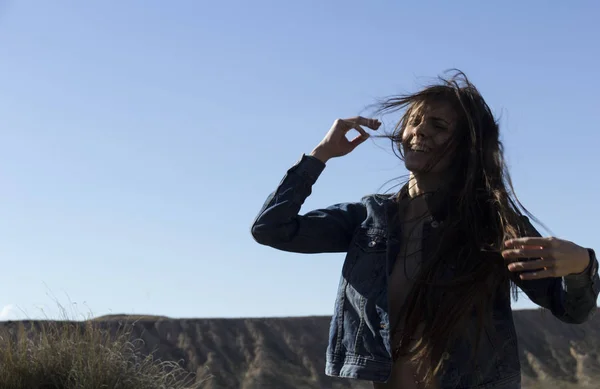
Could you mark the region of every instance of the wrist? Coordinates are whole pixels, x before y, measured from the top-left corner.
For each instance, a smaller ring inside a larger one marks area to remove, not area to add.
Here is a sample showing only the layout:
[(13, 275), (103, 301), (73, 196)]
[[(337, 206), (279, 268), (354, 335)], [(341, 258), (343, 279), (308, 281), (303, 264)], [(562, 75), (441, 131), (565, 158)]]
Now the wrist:
[(592, 258), (588, 249), (583, 248), (581, 256), (582, 260), (581, 261), (582, 265), (576, 270), (577, 271), (571, 274), (575, 275), (580, 275), (584, 273), (589, 269), (591, 264)]
[(327, 163), (328, 161), (331, 157), (321, 149), (318, 147), (314, 149), (309, 155), (319, 160), (324, 163)]

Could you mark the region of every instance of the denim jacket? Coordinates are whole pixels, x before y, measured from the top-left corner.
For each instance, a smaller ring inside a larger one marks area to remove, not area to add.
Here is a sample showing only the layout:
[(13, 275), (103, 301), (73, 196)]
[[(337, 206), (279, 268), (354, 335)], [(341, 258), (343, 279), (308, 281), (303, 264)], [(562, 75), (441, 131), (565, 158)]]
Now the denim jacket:
[[(393, 360), (390, 338), (388, 299), (388, 278), (399, 251), (399, 242), (392, 225), (388, 226), (391, 198), (387, 195), (373, 195), (364, 197), (360, 202), (339, 204), (299, 215), (302, 204), (311, 193), (312, 187), (325, 167), (324, 163), (310, 156), (303, 155), (299, 162), (290, 168), (276, 190), (267, 199), (251, 228), (252, 235), (258, 243), (289, 252), (304, 253), (346, 253), (329, 332), (329, 340), (326, 353), (326, 375), (381, 382), (386, 382), (391, 375)], [(494, 328), (484, 328), (485, 339), (481, 344), (473, 365), (468, 365), (471, 349), (467, 343), (459, 340), (454, 348), (447, 353), (442, 373), (437, 378), (440, 389), (517, 389), (521, 387), (521, 373), (516, 335), (511, 308), (510, 293), (493, 301), (493, 312), (490, 324)], [(590, 265), (583, 273), (564, 277), (524, 281), (516, 277), (512, 278), (533, 302), (551, 311), (554, 316), (566, 323), (583, 323), (595, 312), (600, 283), (597, 260), (593, 250), (589, 250), (591, 258)], [(434, 213), (431, 223), (425, 223), (423, 237), (435, 236), (435, 230), (440, 225)], [(422, 241), (423, 257), (431, 249), (433, 242)]]

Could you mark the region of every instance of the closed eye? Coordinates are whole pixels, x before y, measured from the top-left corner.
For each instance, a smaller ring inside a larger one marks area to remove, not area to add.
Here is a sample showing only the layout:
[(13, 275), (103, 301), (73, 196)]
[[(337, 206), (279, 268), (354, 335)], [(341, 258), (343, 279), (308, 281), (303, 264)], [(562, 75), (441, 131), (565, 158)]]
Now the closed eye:
[(445, 120), (441, 118), (437, 117), (432, 117), (431, 120), (433, 121), (434, 125), (437, 129), (444, 130), (448, 129), (449, 125), (449, 123)]
[(417, 116), (415, 116), (411, 118), (410, 123), (411, 125), (416, 126), (420, 124), (421, 120), (421, 118)]

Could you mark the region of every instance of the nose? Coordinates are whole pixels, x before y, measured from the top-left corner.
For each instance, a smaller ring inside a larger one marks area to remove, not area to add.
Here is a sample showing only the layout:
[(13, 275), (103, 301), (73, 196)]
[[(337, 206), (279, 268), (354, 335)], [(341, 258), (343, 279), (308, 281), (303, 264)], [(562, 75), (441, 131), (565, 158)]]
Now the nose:
[(414, 135), (417, 138), (422, 138), (426, 137), (427, 134), (426, 127), (424, 124), (424, 122), (422, 122), (417, 125), (418, 126), (413, 127)]

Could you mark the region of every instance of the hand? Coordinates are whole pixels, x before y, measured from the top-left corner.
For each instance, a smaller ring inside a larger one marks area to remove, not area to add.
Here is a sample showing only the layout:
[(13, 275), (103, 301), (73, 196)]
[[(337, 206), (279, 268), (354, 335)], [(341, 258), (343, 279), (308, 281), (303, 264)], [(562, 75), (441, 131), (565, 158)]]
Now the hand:
[[(377, 130), (382, 123), (375, 119), (369, 119), (361, 117), (356, 117), (348, 119), (337, 119), (324, 138), (312, 152), (311, 155), (319, 159), (324, 162), (334, 157), (339, 157), (347, 154), (354, 150), (359, 145), (369, 138), (369, 135), (361, 126), (367, 127), (373, 130)], [(351, 140), (346, 139), (346, 134), (353, 129), (357, 130), (360, 134)]]
[[(561, 277), (569, 275), (582, 273), (587, 267), (591, 259), (588, 250), (572, 242), (552, 237), (548, 238), (538, 237), (526, 237), (522, 238), (512, 239), (505, 242), (506, 249), (502, 251), (502, 255), (509, 264), (508, 269), (512, 272), (528, 272), (520, 275), (521, 280), (529, 280), (556, 277)], [(525, 258), (535, 258), (534, 260), (526, 261), (521, 261)]]

